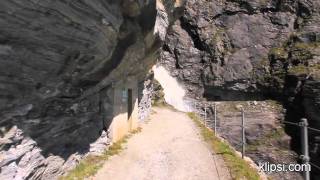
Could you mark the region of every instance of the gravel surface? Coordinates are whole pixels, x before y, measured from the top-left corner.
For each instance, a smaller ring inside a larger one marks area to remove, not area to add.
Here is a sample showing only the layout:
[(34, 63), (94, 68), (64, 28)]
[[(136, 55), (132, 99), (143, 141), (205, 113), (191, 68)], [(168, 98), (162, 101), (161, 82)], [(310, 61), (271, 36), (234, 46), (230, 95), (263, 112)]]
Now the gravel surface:
[(118, 155), (114, 156), (108, 160), (93, 179), (102, 180), (177, 180), (206, 180), (231, 179), (229, 172), (225, 166), (221, 157), (213, 154), (205, 142), (203, 142), (195, 125), (184, 113), (176, 112), (172, 110), (164, 108), (154, 108), (154, 112), (151, 116), (151, 120), (146, 124), (144, 124), (142, 132), (130, 138), (124, 150)]

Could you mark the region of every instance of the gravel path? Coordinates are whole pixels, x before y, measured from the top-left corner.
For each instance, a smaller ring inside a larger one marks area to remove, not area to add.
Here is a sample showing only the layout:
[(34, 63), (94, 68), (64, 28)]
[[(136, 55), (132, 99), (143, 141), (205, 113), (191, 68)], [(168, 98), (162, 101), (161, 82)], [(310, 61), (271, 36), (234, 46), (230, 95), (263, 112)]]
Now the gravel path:
[(142, 132), (130, 138), (123, 152), (118, 155), (114, 156), (108, 160), (93, 179), (98, 180), (208, 180), (231, 179), (228, 171), (220, 157), (212, 154), (206, 143), (202, 141), (197, 128), (193, 122), (183, 113), (177, 112), (164, 108), (154, 108), (155, 113), (151, 114), (151, 119), (148, 123), (144, 124)]

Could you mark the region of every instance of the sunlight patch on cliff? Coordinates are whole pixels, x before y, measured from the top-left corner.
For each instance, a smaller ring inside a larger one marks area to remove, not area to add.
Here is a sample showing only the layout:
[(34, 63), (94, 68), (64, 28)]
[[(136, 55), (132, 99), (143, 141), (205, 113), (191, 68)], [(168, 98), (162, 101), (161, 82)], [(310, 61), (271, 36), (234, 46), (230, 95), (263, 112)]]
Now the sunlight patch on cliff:
[(189, 110), (188, 106), (185, 101), (184, 98), (185, 94), (185, 90), (181, 87), (176, 79), (170, 75), (170, 74), (164, 67), (160, 66), (154, 66), (153, 69), (154, 73), (154, 77), (161, 85), (164, 90), (164, 96), (166, 103), (170, 104), (171, 105), (175, 108), (181, 111), (188, 112)]

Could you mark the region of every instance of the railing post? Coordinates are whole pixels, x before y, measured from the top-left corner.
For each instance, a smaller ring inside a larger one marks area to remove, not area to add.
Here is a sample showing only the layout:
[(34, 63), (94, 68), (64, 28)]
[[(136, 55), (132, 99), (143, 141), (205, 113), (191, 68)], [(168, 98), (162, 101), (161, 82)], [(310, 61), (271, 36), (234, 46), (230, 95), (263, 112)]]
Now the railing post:
[(215, 136), (217, 133), (217, 110), (216, 103), (214, 103), (214, 130)]
[(245, 123), (244, 110), (245, 109), (241, 108), (242, 120), (242, 159), (244, 159), (245, 153), (245, 143), (246, 145), (245, 138)]
[[(301, 156), (303, 164), (304, 164), (307, 166), (305, 167), (310, 166), (309, 163), (310, 158), (309, 155), (308, 138), (308, 123), (306, 118), (302, 118), (300, 123), (301, 127), (301, 138), (302, 154)], [(305, 180), (310, 180), (310, 171), (307, 170), (309, 169), (304, 169), (303, 174)]]

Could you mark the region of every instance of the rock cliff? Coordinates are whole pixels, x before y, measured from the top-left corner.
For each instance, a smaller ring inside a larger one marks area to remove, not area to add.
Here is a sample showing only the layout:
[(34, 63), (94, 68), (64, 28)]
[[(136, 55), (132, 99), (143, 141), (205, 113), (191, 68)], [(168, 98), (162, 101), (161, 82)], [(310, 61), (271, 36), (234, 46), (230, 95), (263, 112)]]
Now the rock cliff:
[[(245, 101), (275, 99), (284, 103), (287, 110), (285, 119), (297, 123), (302, 116), (308, 118), (310, 125), (320, 129), (320, 102), (319, 98), (320, 94), (319, 78), (320, 72), (320, 36), (319, 32), (320, 26), (320, 0), (314, 0), (221, 0), (217, 1), (197, 0), (188, 0), (184, 14), (180, 19), (175, 22), (168, 34), (166, 42), (162, 48), (159, 63), (165, 67), (184, 85), (188, 92), (188, 97), (212, 101)], [(288, 132), (292, 137), (292, 148), (297, 149), (299, 145), (299, 130), (288, 126)], [(315, 144), (316, 139), (320, 134), (310, 133), (311, 144)], [(319, 151), (315, 149), (313, 160), (317, 163), (319, 156)]]
[(182, 1), (164, 0), (153, 1), (149, 0), (47, 0), (43, 1), (27, 0), (1, 0), (0, 5), (0, 108), (0, 179), (55, 179), (61, 174), (74, 166), (80, 158), (90, 152), (97, 153), (109, 143), (107, 129), (113, 116), (109, 111), (112, 105), (109, 90), (113, 82), (121, 81), (129, 76), (135, 76), (142, 83), (148, 71), (155, 62), (158, 50), (166, 35), (167, 28), (181, 10)]

